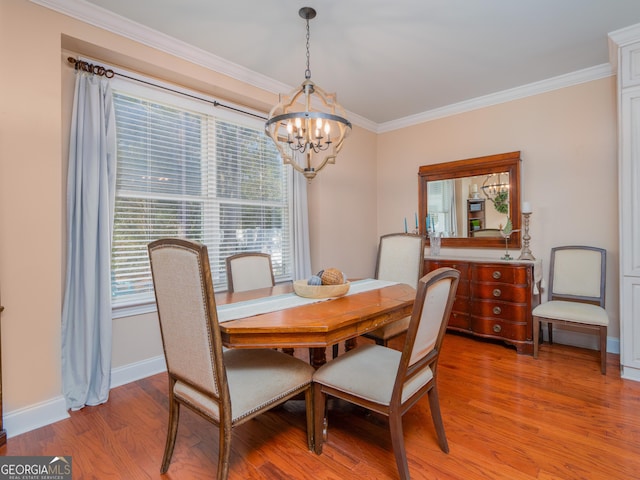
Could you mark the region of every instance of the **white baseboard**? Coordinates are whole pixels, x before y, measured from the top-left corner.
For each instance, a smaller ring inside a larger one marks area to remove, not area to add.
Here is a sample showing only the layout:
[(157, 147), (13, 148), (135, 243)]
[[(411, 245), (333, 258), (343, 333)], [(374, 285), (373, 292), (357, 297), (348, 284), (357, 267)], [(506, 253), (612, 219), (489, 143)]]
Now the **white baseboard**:
[[(62, 395), (52, 399), (6, 413), (3, 418), (3, 426), (7, 433), (8, 438), (69, 418), (64, 397)], [(111, 370), (111, 389), (152, 375), (166, 371), (166, 364), (163, 355)]]
[[(599, 341), (597, 335), (580, 332), (576, 331), (564, 330), (560, 328), (553, 328), (553, 339), (554, 343), (562, 344), (584, 348), (595, 350), (599, 350)], [(620, 342), (619, 338), (607, 337), (607, 353), (620, 354)], [(544, 339), (548, 341), (548, 337), (546, 329), (544, 329)]]
[(138, 362), (113, 369), (111, 373), (111, 388), (115, 388), (122, 385), (166, 371), (166, 365), (164, 355), (154, 357)]
[(69, 417), (66, 407), (64, 396), (60, 396), (49, 400), (6, 413), (3, 418), (3, 426), (7, 433), (7, 437), (10, 438), (64, 419)]
[(640, 369), (628, 366), (623, 365), (622, 367), (621, 365), (621, 377), (624, 379), (640, 382)]

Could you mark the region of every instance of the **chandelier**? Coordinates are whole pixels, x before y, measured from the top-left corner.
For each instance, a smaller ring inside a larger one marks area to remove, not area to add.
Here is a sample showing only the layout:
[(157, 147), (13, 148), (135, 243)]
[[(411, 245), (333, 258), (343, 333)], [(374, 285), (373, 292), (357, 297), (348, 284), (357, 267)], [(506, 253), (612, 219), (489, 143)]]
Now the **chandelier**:
[(502, 173), (488, 175), (481, 188), (484, 195), (488, 199), (493, 203), (499, 213), (508, 213), (508, 198), (510, 185), (508, 179), (508, 173), (503, 174), (507, 177), (507, 182), (502, 179)]
[[(342, 148), (344, 140), (351, 130), (352, 124), (345, 118), (346, 113), (343, 107), (337, 103), (336, 94), (328, 94), (311, 81), (309, 43), (310, 35), (309, 20), (315, 18), (316, 12), (312, 7), (304, 7), (299, 10), (299, 16), (306, 20), (306, 62), (305, 79), (301, 86), (287, 95), (280, 94), (279, 103), (272, 108), (265, 126), (266, 133), (273, 141), (281, 155), (284, 164), (289, 164), (310, 181), (326, 164), (335, 164), (335, 159)], [(280, 130), (283, 125), (287, 130)]]

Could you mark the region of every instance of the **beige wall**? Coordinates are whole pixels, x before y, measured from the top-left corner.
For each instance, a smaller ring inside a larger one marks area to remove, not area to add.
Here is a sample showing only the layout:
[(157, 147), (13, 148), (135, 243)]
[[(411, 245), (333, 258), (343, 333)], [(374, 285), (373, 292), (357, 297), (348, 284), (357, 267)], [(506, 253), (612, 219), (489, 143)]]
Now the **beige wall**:
[[(556, 245), (583, 244), (603, 247), (608, 250), (607, 289), (607, 307), (611, 320), (609, 338), (619, 338), (619, 323), (617, 151), (615, 77), (603, 79), (557, 90), (379, 135), (377, 156), (378, 168), (378, 234), (397, 231), (404, 216), (413, 215), (418, 201), (417, 174), (419, 165), (423, 165), (513, 151), (521, 151), (522, 165), (522, 200), (530, 202), (533, 208), (530, 230), (532, 253), (543, 262), (546, 276), (550, 249)], [(472, 253), (497, 258), (504, 253), (498, 249)], [(461, 253), (453, 249), (443, 249), (443, 254)]]
[[(617, 337), (617, 218), (614, 79), (607, 79), (379, 135), (356, 126), (335, 166), (328, 166), (309, 186), (311, 242), (313, 270), (336, 265), (352, 277), (373, 275), (378, 235), (401, 230), (404, 216), (411, 220), (417, 207), (417, 169), (419, 165), (522, 149), (524, 188), (523, 197), (533, 203), (532, 250), (545, 259), (552, 244), (583, 243), (605, 246), (609, 251), (609, 303), (614, 323), (609, 336)], [(64, 193), (68, 128), (69, 68), (62, 50), (70, 50), (200, 90), (216, 97), (264, 110), (277, 101), (277, 96), (22, 0), (0, 1), (0, 40), (4, 62), (0, 78), (0, 289), (5, 310), (2, 319), (3, 392), (5, 415), (61, 396), (60, 339), (60, 317), (64, 270)], [(161, 354), (154, 315), (115, 320), (113, 367), (120, 367)]]

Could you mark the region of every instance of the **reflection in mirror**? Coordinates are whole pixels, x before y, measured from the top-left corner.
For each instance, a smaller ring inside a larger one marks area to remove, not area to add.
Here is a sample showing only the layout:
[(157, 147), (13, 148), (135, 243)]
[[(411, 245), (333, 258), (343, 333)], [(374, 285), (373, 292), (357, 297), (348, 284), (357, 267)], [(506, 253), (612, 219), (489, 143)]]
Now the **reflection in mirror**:
[(427, 183), (429, 230), (440, 233), (442, 237), (457, 237), (500, 236), (499, 231), (504, 225), (509, 214), (509, 172), (499, 172), (501, 173), (482, 176), (465, 177), (454, 179), (431, 181)]
[[(421, 217), (426, 220), (420, 229), (423, 234), (427, 231), (438, 232), (443, 239), (442, 246), (487, 247), (503, 248), (505, 244), (500, 232), (510, 217), (515, 231), (520, 228), (519, 181), (519, 152), (510, 153), (424, 166), (420, 167), (420, 203), (419, 208)], [(520, 232), (514, 232), (509, 240), (509, 244), (514, 248), (520, 248)]]

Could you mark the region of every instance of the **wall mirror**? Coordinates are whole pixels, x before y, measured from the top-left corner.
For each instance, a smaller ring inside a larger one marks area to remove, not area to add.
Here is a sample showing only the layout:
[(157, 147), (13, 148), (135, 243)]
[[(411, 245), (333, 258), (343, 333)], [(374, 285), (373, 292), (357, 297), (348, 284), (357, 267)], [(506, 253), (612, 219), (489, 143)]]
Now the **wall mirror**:
[(508, 240), (508, 249), (520, 249), (521, 245), (520, 155), (518, 151), (424, 166), (419, 167), (419, 202), (420, 234), (425, 235), (428, 230), (439, 232), (442, 238), (441, 245), (445, 247), (488, 248), (505, 248), (505, 240), (499, 232), (511, 218), (513, 232)]

